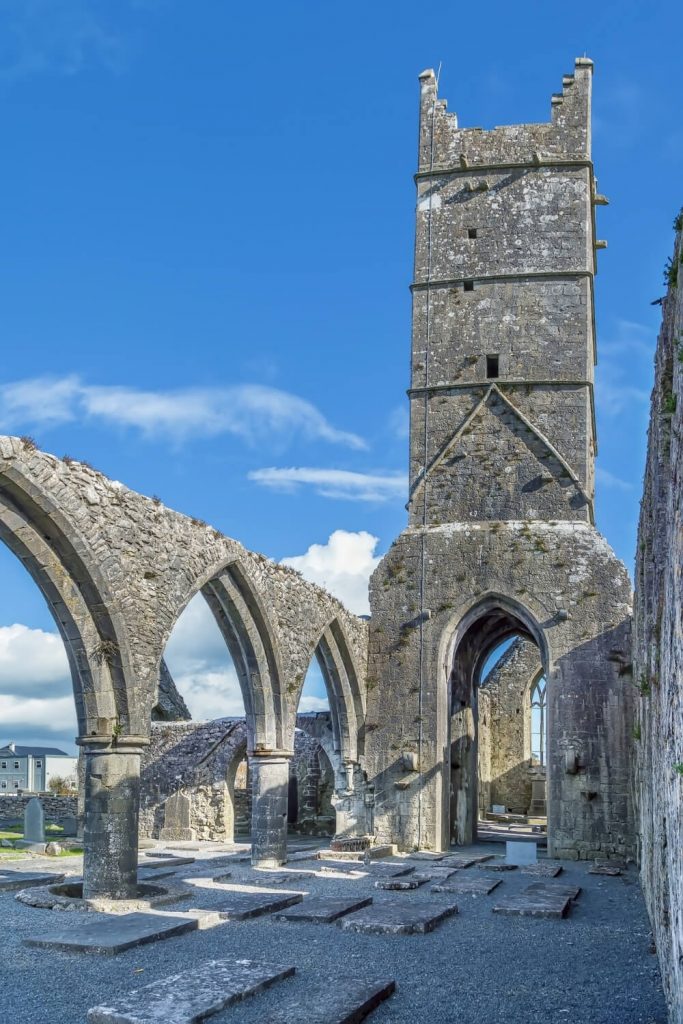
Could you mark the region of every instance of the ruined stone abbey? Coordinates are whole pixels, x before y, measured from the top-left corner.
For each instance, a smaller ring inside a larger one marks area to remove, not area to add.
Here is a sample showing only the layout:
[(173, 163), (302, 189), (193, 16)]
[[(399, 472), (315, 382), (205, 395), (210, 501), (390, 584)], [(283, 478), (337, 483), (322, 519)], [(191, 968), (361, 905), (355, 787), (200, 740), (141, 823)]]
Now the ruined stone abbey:
[[(348, 612), (337, 599), (289, 569), (75, 461), (41, 452), (28, 438), (0, 437), (0, 536), (28, 569), (50, 606), (68, 654), (78, 715), (85, 853), (83, 895), (125, 899), (137, 892), (138, 835), (233, 840), (241, 820), (251, 836), (254, 865), (285, 863), (294, 777), (300, 819), (327, 820), (330, 833), (410, 850), (438, 851), (472, 843), (490, 810), (547, 820), (548, 855), (560, 859), (636, 859), (640, 864), (673, 1018), (683, 1021), (683, 666), (681, 474), (682, 289), (671, 283), (658, 350), (649, 455), (637, 560), (635, 610), (629, 574), (594, 526), (594, 462), (597, 451), (593, 384), (596, 359), (593, 284), (600, 242), (595, 217), (602, 203), (591, 159), (591, 61), (581, 57), (554, 97), (549, 123), (462, 130), (438, 92), (433, 71), (421, 74), (411, 366), (408, 519), (371, 579), (369, 622)], [(191, 723), (162, 663), (166, 641), (189, 600), (200, 591), (212, 610), (238, 672), (247, 720)], [(296, 715), (305, 676), (315, 656), (329, 696), (330, 715)], [(540, 760), (531, 750), (531, 707), (535, 693), (543, 705)], [(513, 643), (492, 668), (489, 657), (506, 641)], [(681, 260), (680, 223), (673, 262)]]

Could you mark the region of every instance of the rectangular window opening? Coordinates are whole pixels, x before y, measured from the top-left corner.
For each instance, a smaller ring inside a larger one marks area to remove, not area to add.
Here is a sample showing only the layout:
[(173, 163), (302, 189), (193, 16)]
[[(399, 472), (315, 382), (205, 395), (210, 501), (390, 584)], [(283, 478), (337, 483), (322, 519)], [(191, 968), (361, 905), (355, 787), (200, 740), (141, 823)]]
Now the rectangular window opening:
[(14, 767), (15, 769), (19, 769), (20, 765), (19, 761), (15, 759), (14, 763)]
[(468, 238), (471, 239), (476, 239), (477, 237), (477, 229), (475, 228), (469, 228), (468, 231)]
[(472, 280), (465, 280), (464, 283), (464, 291), (468, 292), (469, 291), (473, 291), (474, 289), (474, 281)]
[(487, 354), (486, 359), (486, 374), (488, 378), (499, 378), (499, 354)]

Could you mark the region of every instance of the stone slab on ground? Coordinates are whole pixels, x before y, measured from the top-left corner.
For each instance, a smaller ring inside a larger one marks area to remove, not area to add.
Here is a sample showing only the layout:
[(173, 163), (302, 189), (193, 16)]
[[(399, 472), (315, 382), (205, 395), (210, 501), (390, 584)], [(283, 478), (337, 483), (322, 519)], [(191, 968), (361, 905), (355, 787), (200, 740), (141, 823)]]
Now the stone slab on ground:
[(392, 934), (396, 935), (415, 934), (422, 934), (433, 931), (436, 926), (449, 917), (458, 913), (457, 904), (426, 901), (419, 903), (397, 903), (375, 904), (363, 910), (343, 918), (336, 925), (344, 930), (373, 934)]
[(458, 869), (466, 869), (472, 866), (484, 863), (493, 859), (494, 854), (478, 855), (454, 854), (449, 854), (443, 857), (442, 864)]
[(255, 893), (236, 891), (231, 891), (220, 903), (208, 908), (219, 913), (223, 919), (240, 921), (260, 916), (266, 914), (274, 914), (289, 907), (302, 902), (304, 894), (300, 893), (259, 892)]
[(495, 878), (471, 877), (457, 877), (447, 881), (443, 881), (431, 887), (431, 893), (466, 893), (478, 895), (487, 895), (500, 885), (502, 880)]
[(138, 870), (138, 881), (155, 881), (173, 877), (176, 873), (175, 869), (166, 870), (155, 868), (151, 868), (151, 869), (139, 867)]
[(0, 873), (0, 892), (17, 891), (25, 888), (59, 883), (63, 881), (65, 877), (65, 873), (36, 873), (16, 871), (8, 871), (2, 870)]
[(504, 862), (492, 863), (485, 863), (477, 864), (478, 869), (483, 870), (487, 870), (499, 872), (504, 872), (517, 870), (518, 865)]
[(368, 865), (367, 869), (370, 875), (393, 878), (406, 876), (411, 874), (416, 870), (414, 865), (380, 861)]
[(326, 978), (307, 981), (306, 987), (291, 988), (282, 994), (281, 1008), (263, 1018), (265, 1024), (358, 1024), (395, 992), (395, 980), (373, 980), (335, 974), (333, 985)]
[(429, 866), (425, 864), (419, 871), (419, 877), (426, 881), (438, 882), (447, 880), (454, 877), (458, 873), (458, 869), (448, 866), (439, 865)]
[(592, 865), (588, 873), (593, 875), (620, 876), (622, 873), (622, 867), (616, 866), (606, 863), (599, 862)]
[(540, 862), (533, 865), (528, 865), (521, 868), (521, 873), (527, 875), (542, 877), (556, 877), (563, 872), (563, 868), (561, 865)]
[(87, 1016), (88, 1024), (194, 1024), (227, 1007), (261, 991), (267, 987), (294, 974), (294, 967), (261, 963), (249, 960), (209, 960), (194, 966), (191, 970), (169, 976), (112, 1001), (111, 1005), (102, 1005), (89, 1009)]
[(413, 891), (431, 880), (428, 876), (420, 874), (413, 874), (405, 877), (394, 878), (390, 877), (384, 878), (380, 878), (375, 881), (375, 888), (388, 891)]
[(42, 919), (43, 930), (41, 934), (24, 938), (23, 943), (28, 946), (68, 951), (112, 955), (141, 944), (172, 937), (198, 928), (196, 920), (166, 915), (137, 912), (119, 916), (94, 914), (87, 914), (72, 927), (64, 926), (51, 927), (51, 922)]
[(176, 868), (195, 863), (195, 858), (189, 857), (185, 858), (181, 857), (167, 856), (165, 855), (152, 857), (146, 854), (145, 857), (138, 862), (138, 867), (147, 869), (154, 868), (161, 868), (165, 869)]
[(282, 871), (284, 872), (271, 871), (259, 873), (255, 871), (254, 875), (249, 877), (249, 884), (262, 885), (269, 885), (292, 884), (302, 880), (315, 877), (315, 872), (303, 870), (301, 871)]
[(545, 893), (541, 892), (533, 893), (528, 892), (504, 897), (493, 908), (493, 912), (498, 914), (550, 918), (561, 918), (565, 917), (571, 905), (570, 900), (558, 894)]
[(436, 862), (443, 860), (446, 855), (447, 854), (427, 851), (416, 851), (410, 854), (409, 859), (412, 860)]
[(393, 845), (387, 844), (384, 845), (372, 847), (364, 851), (338, 851), (326, 849), (318, 850), (315, 856), (321, 860), (329, 860), (352, 861), (363, 863), (366, 858), (371, 861), (394, 855), (397, 848)]
[(318, 923), (330, 923), (348, 914), (359, 910), (372, 904), (372, 897), (358, 898), (310, 897), (282, 912), (275, 915), (276, 920)]
[(553, 882), (536, 882), (528, 886), (524, 891), (526, 893), (546, 893), (566, 898), (572, 902), (576, 900), (580, 894), (582, 890), (580, 886), (570, 885)]

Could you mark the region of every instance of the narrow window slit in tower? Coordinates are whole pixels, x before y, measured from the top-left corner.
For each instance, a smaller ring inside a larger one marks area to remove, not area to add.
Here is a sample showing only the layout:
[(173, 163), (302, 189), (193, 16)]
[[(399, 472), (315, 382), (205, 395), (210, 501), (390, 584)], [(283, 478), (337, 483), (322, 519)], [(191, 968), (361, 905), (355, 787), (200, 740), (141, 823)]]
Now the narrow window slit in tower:
[(475, 228), (469, 228), (468, 231), (468, 238), (471, 239), (476, 239), (477, 237), (477, 229)]
[(499, 378), (499, 354), (487, 354), (486, 359), (486, 368), (487, 378)]
[(474, 289), (474, 281), (470, 280), (465, 280), (464, 283), (464, 291), (473, 291)]

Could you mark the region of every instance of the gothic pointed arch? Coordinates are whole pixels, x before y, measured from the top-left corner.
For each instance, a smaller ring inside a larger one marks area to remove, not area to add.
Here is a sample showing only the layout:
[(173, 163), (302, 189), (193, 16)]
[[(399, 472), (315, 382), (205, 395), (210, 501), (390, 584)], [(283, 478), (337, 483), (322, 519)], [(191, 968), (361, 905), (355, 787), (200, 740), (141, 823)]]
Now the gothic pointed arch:
[[(7, 458), (0, 467), (0, 538), (19, 559), (41, 590), (65, 646), (71, 673), (80, 735), (111, 735), (114, 730), (137, 733), (139, 729), (136, 703), (131, 700), (128, 682), (133, 676), (127, 634), (117, 610), (117, 603), (99, 568), (100, 556), (81, 533), (75, 516), (71, 519), (60, 500), (57, 486), (54, 495), (34, 477), (26, 475), (15, 459)], [(12, 452), (22, 445), (14, 439), (6, 439)]]

